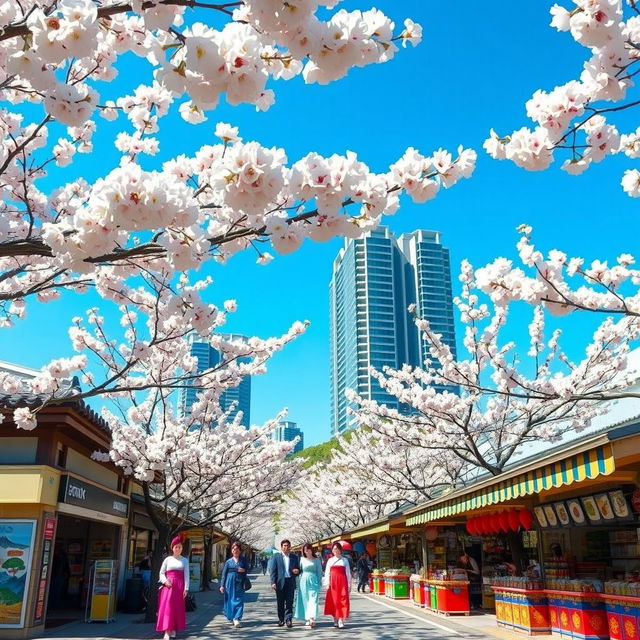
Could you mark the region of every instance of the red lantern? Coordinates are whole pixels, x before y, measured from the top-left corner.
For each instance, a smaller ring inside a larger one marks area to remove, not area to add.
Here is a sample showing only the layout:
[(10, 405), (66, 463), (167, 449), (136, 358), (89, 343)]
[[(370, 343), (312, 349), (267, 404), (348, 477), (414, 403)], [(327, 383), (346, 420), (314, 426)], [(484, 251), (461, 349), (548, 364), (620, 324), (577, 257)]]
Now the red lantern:
[(425, 536), (427, 541), (434, 541), (438, 536), (438, 528), (435, 526), (428, 526), (425, 531)]
[(513, 511), (509, 511), (508, 514), (509, 526), (512, 531), (517, 531), (520, 525), (519, 516), (519, 512), (515, 510)]
[(492, 520), (493, 532), (497, 534), (498, 533), (499, 533), (501, 529), (500, 522), (500, 516), (497, 512), (491, 516)]
[(482, 531), (485, 535), (490, 533), (490, 521), (489, 516), (485, 515), (484, 515), (480, 517), (481, 521)]
[(482, 535), (480, 518), (476, 516), (476, 517), (472, 518), (473, 525), (474, 529), (476, 535)]
[(533, 521), (533, 515), (530, 510), (524, 509), (519, 512), (519, 521), (521, 526), (526, 530), (532, 529)]
[(466, 530), (469, 535), (473, 535), (473, 525), (472, 520), (467, 520), (465, 524), (465, 526)]
[(501, 512), (499, 516), (500, 528), (503, 532), (507, 532), (509, 529), (509, 521), (508, 512), (504, 511), (502, 512)]

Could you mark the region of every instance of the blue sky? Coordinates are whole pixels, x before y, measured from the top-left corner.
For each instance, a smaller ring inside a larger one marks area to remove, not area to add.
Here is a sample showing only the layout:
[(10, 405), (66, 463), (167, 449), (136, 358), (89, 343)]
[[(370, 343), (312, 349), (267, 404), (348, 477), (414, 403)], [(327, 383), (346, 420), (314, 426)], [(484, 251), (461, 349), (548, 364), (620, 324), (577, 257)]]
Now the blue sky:
[[(640, 224), (636, 202), (624, 195), (619, 185), (622, 172), (634, 162), (625, 157), (608, 159), (579, 177), (568, 176), (556, 166), (544, 173), (528, 173), (508, 163), (492, 161), (481, 149), (491, 127), (504, 134), (527, 124), (524, 103), (538, 87), (548, 89), (578, 76), (588, 51), (548, 26), (550, 2), (453, 3), (442, 0), (397, 2), (384, 0), (375, 5), (401, 23), (405, 16), (423, 24), (424, 39), (420, 47), (401, 50), (391, 63), (353, 70), (347, 78), (326, 87), (304, 85), (301, 79), (273, 84), (277, 103), (265, 114), (246, 106), (235, 108), (222, 105), (196, 128), (175, 117), (165, 118), (160, 136), (162, 160), (182, 152), (189, 153), (211, 139), (216, 121), (238, 125), (243, 139), (284, 147), (291, 162), (311, 151), (327, 154), (352, 150), (375, 170), (384, 170), (411, 145), (427, 154), (441, 146), (453, 150), (460, 144), (478, 149), (479, 160), (475, 175), (422, 207), (405, 201), (400, 212), (385, 221), (397, 234), (422, 227), (442, 231), (444, 243), (450, 248), (454, 271), (465, 256), (478, 267), (498, 256), (515, 256), (516, 226), (524, 221), (534, 226), (536, 243), (546, 250), (556, 247), (589, 258), (611, 259), (623, 252), (637, 253)], [(293, 320), (311, 320), (307, 333), (272, 360), (268, 374), (253, 381), (252, 422), (263, 422), (284, 407), (305, 432), (306, 445), (324, 441), (330, 436), (328, 361), (328, 287), (332, 262), (341, 244), (338, 240), (325, 244), (306, 243), (295, 255), (279, 257), (267, 267), (259, 267), (251, 254), (236, 256), (227, 266), (210, 268), (217, 284), (210, 290), (212, 303), (235, 297), (240, 307), (228, 325), (228, 330), (265, 336), (283, 333)], [(36, 309), (17, 327), (0, 334), (0, 358), (38, 367), (51, 358), (71, 353), (65, 336), (70, 318), (86, 308), (88, 298), (74, 297)], [(95, 154), (78, 162), (74, 169), (51, 173), (52, 184), (77, 173), (90, 180), (109, 171), (118, 161), (109, 141), (119, 125), (100, 122)], [(151, 70), (134, 59), (121, 78), (130, 88), (149, 77)], [(587, 323), (577, 321), (564, 343), (572, 354), (584, 346)], [(625, 112), (616, 119), (625, 133), (638, 126)], [(367, 0), (343, 1), (344, 8), (369, 8)], [(516, 335), (523, 330), (525, 315), (519, 315)], [(102, 90), (103, 100), (110, 97), (114, 87)], [(454, 294), (459, 289), (454, 273)]]

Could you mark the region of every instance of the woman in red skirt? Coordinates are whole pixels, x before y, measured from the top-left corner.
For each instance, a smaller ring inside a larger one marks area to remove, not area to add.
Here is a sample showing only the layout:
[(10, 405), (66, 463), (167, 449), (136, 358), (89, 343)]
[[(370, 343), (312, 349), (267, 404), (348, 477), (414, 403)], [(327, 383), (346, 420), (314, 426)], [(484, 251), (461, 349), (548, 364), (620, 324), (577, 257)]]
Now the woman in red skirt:
[(352, 578), (349, 560), (342, 553), (342, 546), (336, 541), (332, 546), (332, 550), (333, 556), (327, 562), (323, 582), (327, 589), (325, 599), (324, 614), (333, 616), (334, 620), (334, 626), (340, 628), (344, 628), (344, 620), (349, 617), (350, 609), (350, 601), (349, 596)]

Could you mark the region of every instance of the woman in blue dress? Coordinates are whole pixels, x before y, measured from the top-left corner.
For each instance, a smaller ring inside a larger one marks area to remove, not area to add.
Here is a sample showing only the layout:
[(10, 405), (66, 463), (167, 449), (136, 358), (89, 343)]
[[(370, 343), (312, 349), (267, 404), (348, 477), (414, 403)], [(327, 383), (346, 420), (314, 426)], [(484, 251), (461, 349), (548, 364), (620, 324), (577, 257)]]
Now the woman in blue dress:
[(241, 620), (243, 615), (244, 601), (244, 581), (248, 571), (249, 567), (247, 560), (241, 554), (241, 545), (237, 542), (233, 542), (231, 548), (231, 552), (232, 556), (225, 562), (222, 573), (220, 584), (220, 592), (224, 594), (224, 613), (228, 620), (237, 628), (241, 626)]
[(296, 619), (305, 619), (305, 626), (312, 628), (316, 627), (316, 620), (318, 609), (318, 603), (320, 586), (322, 577), (322, 567), (319, 558), (315, 557), (312, 545), (307, 542), (303, 547), (300, 562), (300, 575), (298, 579), (298, 583), (296, 605), (294, 615)]

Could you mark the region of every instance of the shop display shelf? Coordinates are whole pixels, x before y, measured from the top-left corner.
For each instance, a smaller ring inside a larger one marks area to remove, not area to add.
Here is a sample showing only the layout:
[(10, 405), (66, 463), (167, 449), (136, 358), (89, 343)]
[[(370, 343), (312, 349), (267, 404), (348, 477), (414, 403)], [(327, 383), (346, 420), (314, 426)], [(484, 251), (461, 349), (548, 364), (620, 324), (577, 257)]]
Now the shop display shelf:
[(605, 603), (604, 594), (589, 592), (564, 591), (547, 589), (546, 593), (548, 598), (549, 616), (552, 632), (558, 633), (564, 636), (570, 636), (579, 640), (608, 640), (610, 636)]
[(410, 576), (407, 574), (384, 574), (385, 588), (385, 596), (391, 599), (398, 600), (404, 600), (409, 599), (409, 588)]
[(377, 595), (385, 595), (385, 578), (381, 575), (373, 575), (373, 593)]
[(509, 628), (531, 635), (547, 635), (551, 632), (550, 617), (546, 592), (540, 589), (532, 590), (498, 586), (492, 586), (495, 596), (495, 605), (496, 619), (498, 626)]
[(426, 581), (430, 594), (427, 607), (432, 611), (446, 615), (470, 615), (469, 594), (469, 582), (461, 580), (435, 580), (431, 579)]

